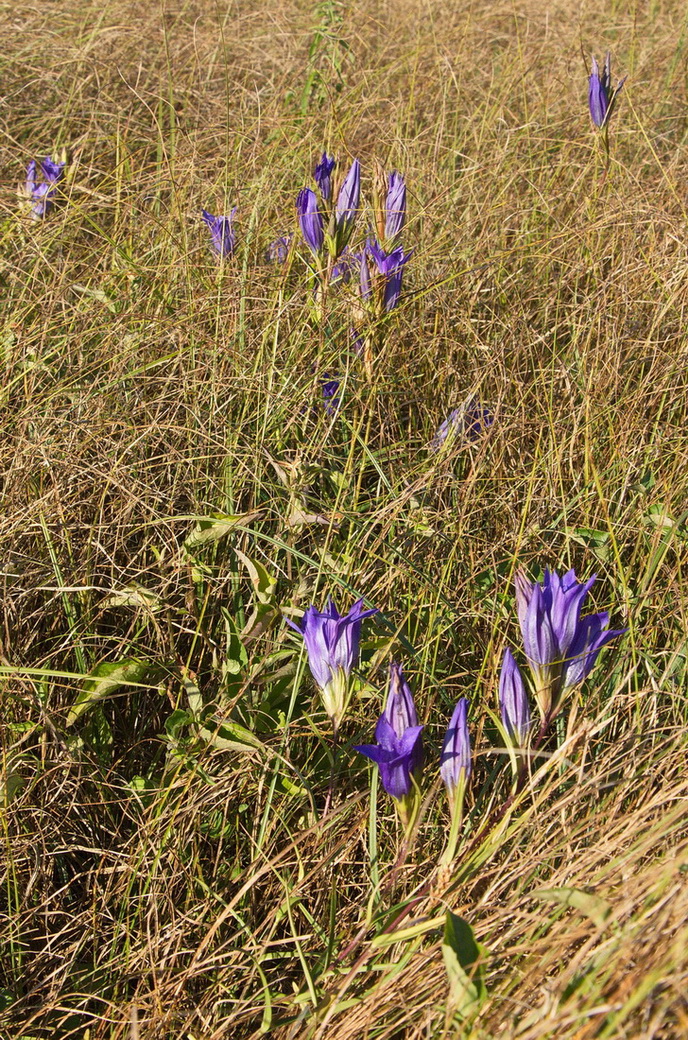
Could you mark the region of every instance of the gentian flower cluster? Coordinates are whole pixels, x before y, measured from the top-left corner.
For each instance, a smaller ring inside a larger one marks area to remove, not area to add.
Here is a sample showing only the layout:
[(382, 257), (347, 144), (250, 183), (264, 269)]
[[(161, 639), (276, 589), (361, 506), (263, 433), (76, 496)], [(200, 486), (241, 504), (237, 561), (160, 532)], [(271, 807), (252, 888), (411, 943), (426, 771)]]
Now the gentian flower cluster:
[(231, 256), (236, 246), (236, 238), (233, 223), (238, 207), (234, 207), (229, 216), (214, 216), (204, 209), (202, 211), (202, 218), (209, 230), (211, 238), (211, 244), (214, 251), (220, 258)]
[[(595, 580), (595, 574), (585, 583), (579, 582), (573, 568), (561, 577), (556, 572), (545, 569), (543, 581), (539, 583), (530, 582), (522, 571), (518, 571), (515, 578), (517, 610), (526, 657), (544, 730), (558, 713), (566, 696), (586, 679), (594, 667), (601, 649), (613, 639), (625, 633), (626, 629), (608, 630), (609, 613), (601, 612), (581, 616), (583, 603)], [(506, 650), (500, 680), (500, 705), (505, 728), (513, 742), (523, 745), (528, 733), (530, 717), (524, 681), (511, 651)]]
[(286, 619), (288, 624), (303, 635), (311, 673), (321, 692), (324, 706), (336, 732), (347, 709), (351, 693), (350, 686), (351, 672), (358, 662), (360, 636), (362, 620), (378, 612), (376, 608), (364, 609), (362, 599), (356, 602), (346, 615), (340, 615), (331, 596), (323, 612), (319, 612), (312, 604), (306, 611), (298, 625)]
[(360, 295), (371, 309), (374, 319), (391, 310), (397, 305), (401, 293), (403, 268), (411, 258), (413, 251), (405, 253), (398, 240), (405, 223), (406, 211), (406, 186), (401, 173), (394, 171), (389, 175), (383, 214), (378, 214), (378, 225), (384, 228), (384, 239), (383, 243), (369, 236), (365, 246), (358, 255), (360, 267)]
[(316, 194), (311, 188), (305, 187), (298, 194), (296, 204), (299, 225), (306, 244), (316, 257), (323, 259), (325, 250), (334, 261), (342, 255), (350, 239), (358, 211), (360, 199), (360, 162), (355, 158), (338, 192), (336, 204), (331, 207), (332, 189), (332, 177), (336, 164), (335, 158), (324, 153), (313, 174), (321, 196), (320, 203)]
[(50, 156), (46, 156), (42, 161), (31, 160), (27, 167), (25, 187), (26, 194), (33, 204), (31, 214), (34, 219), (44, 218), (53, 204), (58, 188), (58, 184), (64, 174), (65, 162), (54, 162)]
[(611, 54), (607, 52), (602, 73), (600, 70), (596, 58), (592, 56), (592, 66), (589, 81), (589, 107), (591, 118), (596, 127), (603, 128), (607, 126), (626, 77), (617, 82), (616, 88), (612, 89), (611, 80)]
[[(419, 724), (411, 690), (405, 679), (401, 665), (393, 661), (390, 665), (389, 691), (385, 709), (378, 720), (375, 731), (375, 744), (354, 746), (356, 750), (377, 764), (384, 789), (396, 802), (404, 825), (412, 818), (423, 762), (422, 732), (425, 726)], [(444, 740), (440, 762), (440, 771), (453, 811), (458, 789), (462, 794), (472, 770), (470, 740), (467, 723), (468, 700), (461, 698), (454, 709)]]

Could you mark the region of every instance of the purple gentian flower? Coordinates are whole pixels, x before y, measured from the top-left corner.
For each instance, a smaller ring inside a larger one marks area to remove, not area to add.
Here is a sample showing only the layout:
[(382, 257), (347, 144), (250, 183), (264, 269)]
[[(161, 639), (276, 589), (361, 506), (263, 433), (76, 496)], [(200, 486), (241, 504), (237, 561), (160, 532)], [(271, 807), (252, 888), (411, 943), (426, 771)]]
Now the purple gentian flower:
[(292, 239), (292, 234), (287, 234), (276, 239), (269, 245), (266, 251), (265, 257), (268, 262), (273, 263), (281, 264), (285, 263), (287, 258)]
[(314, 177), (320, 191), (323, 200), (328, 201), (331, 194), (331, 176), (336, 164), (335, 156), (330, 156), (324, 151), (320, 162), (315, 166)]
[(510, 740), (519, 746), (525, 745), (530, 730), (531, 722), (530, 708), (524, 682), (520, 671), (511, 651), (507, 646), (505, 650), (499, 682), (499, 697), (502, 722)]
[(299, 222), (303, 237), (307, 245), (316, 255), (320, 254), (324, 241), (323, 217), (318, 208), (317, 198), (314, 192), (308, 188), (304, 188), (299, 192), (296, 203)]
[(396, 171), (389, 173), (385, 210), (386, 208), (385, 237), (387, 241), (393, 241), (401, 232), (405, 223), (406, 209), (406, 188), (403, 176)]
[(395, 307), (398, 301), (401, 290), (403, 267), (411, 257), (413, 251), (405, 255), (402, 248), (398, 247), (389, 252), (385, 251), (375, 239), (368, 239), (367, 248), (375, 263), (378, 271), (385, 279), (384, 296), (385, 310), (389, 311)]
[(431, 443), (431, 448), (436, 451), (446, 442), (450, 435), (455, 434), (461, 424), (461, 420), (463, 411), (460, 407), (452, 410), (448, 416), (439, 426)]
[(618, 95), (625, 81), (625, 77), (617, 83), (616, 89), (612, 90), (611, 81), (611, 54), (607, 51), (603, 70), (601, 74), (596, 58), (592, 56), (592, 67), (589, 79), (589, 109), (593, 123), (599, 128), (604, 127), (610, 118)]
[(575, 636), (570, 645), (567, 659), (562, 668), (561, 684), (562, 692), (572, 688), (583, 682), (593, 669), (600, 651), (610, 640), (625, 633), (628, 629), (608, 630), (609, 618), (608, 612), (604, 611), (596, 614), (588, 615), (580, 619)]
[(455, 790), (462, 778), (467, 781), (472, 771), (471, 748), (467, 720), (468, 702), (466, 698), (460, 698), (454, 710), (445, 735), (440, 762), (440, 773), (446, 787), (449, 797), (452, 798)]
[(202, 218), (210, 231), (212, 248), (221, 258), (231, 256), (235, 248), (236, 242), (235, 233), (233, 227), (233, 222), (238, 208), (234, 207), (229, 216), (214, 216), (202, 208)]
[(610, 616), (605, 612), (580, 617), (583, 602), (595, 580), (595, 574), (586, 583), (579, 583), (573, 568), (562, 577), (546, 568), (542, 583), (531, 583), (520, 569), (515, 576), (517, 610), (526, 654), (535, 683), (535, 693), (544, 721), (552, 718), (559, 705), (564, 691), (582, 682), (592, 669), (601, 648), (612, 639), (624, 633), (627, 629), (606, 631)]
[(494, 416), (490, 409), (477, 403), (466, 408), (464, 423), (465, 434), (468, 440), (475, 441), (494, 423)]
[(360, 198), (360, 165), (359, 160), (355, 159), (352, 164), (338, 194), (335, 210), (335, 217), (337, 246), (336, 251), (338, 256), (349, 240), (358, 211)]
[(488, 408), (478, 403), (472, 393), (460, 406), (452, 410), (446, 419), (440, 424), (430, 445), (432, 451), (438, 451), (448, 439), (462, 432), (467, 440), (473, 441), (478, 439), (494, 422), (494, 415)]
[(422, 734), (423, 726), (419, 725), (411, 692), (404, 678), (401, 666), (393, 661), (390, 666), (390, 685), (386, 707), (378, 721), (375, 732), (376, 745), (358, 745), (354, 749), (378, 764), (381, 779), (386, 792), (399, 801), (406, 799), (413, 791), (413, 778), (420, 771), (422, 764)]
[(44, 218), (52, 204), (57, 191), (58, 184), (64, 172), (65, 162), (55, 162), (47, 155), (43, 160), (39, 160), (38, 165), (34, 159), (30, 161), (27, 168), (25, 189), (27, 195), (34, 204), (31, 211), (33, 217), (37, 219)]
[(324, 409), (328, 416), (335, 416), (339, 409), (341, 404), (341, 399), (337, 396), (341, 382), (338, 378), (330, 378), (329, 374), (325, 373), (321, 384), (322, 388)]
[(309, 666), (313, 677), (321, 691), (326, 712), (333, 722), (336, 731), (348, 705), (349, 697), (349, 677), (358, 660), (360, 635), (362, 620), (376, 613), (378, 608), (363, 609), (363, 599), (358, 600), (346, 615), (340, 615), (331, 596), (323, 612), (319, 612), (312, 604), (306, 611), (300, 623), (296, 624), (287, 619), (288, 624), (303, 635), (308, 655)]

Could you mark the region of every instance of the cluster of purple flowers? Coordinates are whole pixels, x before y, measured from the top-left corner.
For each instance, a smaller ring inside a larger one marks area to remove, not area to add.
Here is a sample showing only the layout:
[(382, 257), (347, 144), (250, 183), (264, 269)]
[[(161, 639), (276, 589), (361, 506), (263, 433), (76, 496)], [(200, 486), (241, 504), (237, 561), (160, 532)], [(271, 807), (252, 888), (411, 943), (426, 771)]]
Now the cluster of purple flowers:
[[(351, 693), (351, 674), (358, 662), (362, 621), (377, 612), (376, 608), (364, 609), (363, 600), (358, 600), (346, 615), (340, 615), (331, 597), (322, 612), (310, 605), (298, 624), (288, 621), (289, 625), (302, 635), (307, 649), (310, 671), (321, 693), (323, 704), (336, 732), (347, 709)], [(412, 694), (401, 665), (393, 661), (390, 666), (389, 692), (385, 708), (377, 723), (374, 744), (357, 746), (356, 749), (378, 764), (384, 789), (400, 803), (410, 797), (423, 765), (422, 732), (425, 726), (419, 724)], [(467, 780), (471, 772), (471, 755), (467, 721), (467, 701), (463, 697), (458, 703), (450, 721), (443, 745), (440, 770), (450, 796), (462, 780)]]
[[(593, 669), (601, 649), (613, 639), (625, 633), (626, 629), (608, 630), (609, 615), (606, 611), (580, 616), (584, 601), (595, 580), (595, 574), (585, 583), (579, 582), (573, 568), (560, 577), (556, 572), (545, 569), (543, 582), (531, 582), (520, 569), (516, 575), (516, 603), (524, 650), (532, 680), (534, 696), (541, 716), (541, 731), (545, 731), (560, 709), (566, 696), (584, 681)], [(523, 747), (527, 742), (531, 725), (530, 710), (525, 683), (511, 650), (506, 648), (499, 681), (500, 707), (504, 727), (512, 743)]]
[[(401, 665), (393, 661), (390, 665), (389, 691), (385, 708), (377, 723), (375, 731), (375, 744), (354, 746), (356, 750), (377, 764), (384, 790), (400, 804), (404, 818), (409, 816), (409, 806), (418, 787), (423, 763), (422, 732), (425, 726), (419, 724), (411, 690), (405, 679)], [(456, 704), (444, 736), (439, 769), (453, 810), (457, 796), (461, 797), (472, 772), (471, 744), (467, 718), (468, 701), (464, 696)]]
[[(596, 577), (581, 584), (572, 569), (561, 577), (554, 571), (546, 570), (542, 583), (530, 582), (521, 570), (516, 577), (517, 611), (537, 703), (541, 714), (543, 735), (558, 711), (566, 694), (582, 683), (591, 672), (602, 647), (627, 630), (608, 630), (609, 616), (606, 611), (581, 616), (582, 605)], [(386, 705), (376, 724), (374, 744), (358, 745), (354, 748), (377, 764), (384, 789), (398, 802), (403, 817), (408, 818), (410, 801), (417, 790), (423, 763), (423, 725), (419, 721), (412, 694), (400, 664), (392, 660)], [(351, 697), (351, 674), (358, 661), (362, 620), (376, 613), (375, 608), (365, 609), (360, 599), (346, 615), (341, 616), (330, 598), (323, 613), (310, 606), (299, 624), (288, 623), (304, 636), (311, 673), (321, 692), (325, 708), (337, 732)], [(471, 744), (467, 718), (469, 701), (463, 696), (456, 704), (445, 735), (440, 760), (440, 770), (453, 810), (463, 797), (464, 788), (472, 773)], [(506, 648), (499, 681), (499, 701), (505, 736), (512, 747), (526, 748), (531, 736), (531, 715), (526, 685), (511, 650)]]
[(299, 224), (305, 242), (316, 258), (322, 260), (325, 253), (334, 261), (344, 253), (351, 236), (359, 208), (361, 167), (357, 158), (353, 161), (347, 174), (338, 191), (336, 205), (332, 205), (333, 186), (332, 179), (336, 164), (335, 158), (323, 152), (321, 159), (315, 168), (314, 177), (320, 193), (320, 201), (312, 188), (304, 187), (297, 196), (296, 205)]
[[(332, 206), (335, 157), (324, 151), (314, 170), (314, 179), (320, 194), (320, 202), (312, 188), (304, 187), (297, 196), (297, 213), (304, 241), (316, 256), (321, 257), (325, 248), (334, 261), (343, 254), (350, 239), (359, 209), (361, 167), (358, 159), (354, 160), (338, 191), (336, 204)], [(388, 177), (383, 219), (377, 221), (380, 239), (370, 236), (355, 257), (360, 266), (362, 298), (369, 300), (372, 292), (371, 271), (382, 279), (384, 307), (389, 312), (399, 299), (403, 266), (408, 262), (412, 253), (405, 253), (399, 242), (406, 215), (406, 187), (403, 176), (395, 170)], [(36, 220), (45, 217), (53, 204), (66, 163), (48, 157), (28, 164), (24, 192), (32, 204), (31, 213)], [(589, 83), (589, 108), (591, 119), (597, 128), (606, 128), (626, 78), (619, 80), (613, 89), (611, 77), (611, 53), (607, 52), (602, 71), (593, 55)], [(202, 217), (210, 232), (212, 248), (221, 258), (231, 255), (237, 245), (233, 223), (236, 211), (235, 207), (229, 216), (213, 216), (203, 208)], [(270, 262), (284, 263), (290, 247), (291, 236), (285, 235), (272, 242), (265, 255)]]
[(403, 268), (413, 254), (405, 253), (398, 240), (406, 220), (406, 187), (403, 175), (393, 170), (388, 176), (381, 223), (383, 230), (382, 241), (369, 234), (363, 245), (353, 252), (348, 249), (360, 206), (361, 178), (361, 163), (355, 158), (338, 192), (336, 204), (332, 205), (333, 179), (336, 163), (335, 157), (324, 152), (314, 171), (314, 179), (320, 194), (320, 200), (313, 189), (305, 187), (298, 194), (296, 204), (298, 218), (303, 240), (325, 271), (325, 258), (329, 257), (328, 280), (330, 284), (340, 279), (347, 281), (353, 269), (358, 268), (360, 275), (360, 295), (367, 305), (380, 295), (386, 313), (394, 308), (400, 298)]

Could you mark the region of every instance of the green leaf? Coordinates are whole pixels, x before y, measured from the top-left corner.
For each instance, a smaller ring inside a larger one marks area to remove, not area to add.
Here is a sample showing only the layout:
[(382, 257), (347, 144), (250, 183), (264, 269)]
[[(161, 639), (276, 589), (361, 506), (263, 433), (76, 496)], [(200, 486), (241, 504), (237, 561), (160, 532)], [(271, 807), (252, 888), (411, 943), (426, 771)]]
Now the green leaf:
[(203, 700), (202, 695), (197, 685), (189, 677), (183, 677), (182, 682), (187, 698), (189, 711), (194, 720), (198, 720), (203, 710)]
[(586, 527), (578, 528), (567, 528), (567, 533), (573, 541), (591, 550), (599, 559), (604, 561), (609, 557), (610, 547), (610, 536), (608, 531), (595, 529)]
[(249, 730), (232, 720), (227, 720), (217, 723), (216, 728), (212, 730), (203, 725), (198, 733), (205, 742), (219, 750), (253, 751), (263, 747), (262, 742)]
[(604, 928), (612, 909), (609, 903), (600, 897), (576, 888), (564, 887), (557, 887), (548, 889), (539, 889), (531, 893), (532, 897), (539, 900), (556, 903), (564, 906), (571, 907), (578, 910), (586, 916), (600, 929)]
[(240, 674), (248, 663), (248, 655), (235, 621), (227, 609), (222, 606), (221, 613), (224, 621), (226, 650), (222, 663), (223, 674), (235, 675)]
[(449, 984), (451, 1001), (454, 1013), (464, 1020), (475, 1014), (486, 997), (487, 993), (483, 978), (483, 970), (482, 963), (488, 952), (485, 947), (476, 942), (472, 928), (465, 920), (449, 911), (446, 913), (442, 953)]
[(162, 675), (162, 669), (149, 661), (132, 658), (126, 658), (112, 662), (102, 662), (93, 669), (84, 681), (83, 686), (67, 716), (66, 727), (71, 726), (87, 711), (94, 705), (124, 686), (130, 685), (149, 688)]
[(90, 288), (79, 284), (73, 283), (72, 289), (84, 297), (93, 299), (102, 304), (113, 314), (117, 314), (117, 305), (102, 289), (96, 288)]
[(196, 526), (183, 543), (186, 551), (190, 553), (204, 545), (217, 542), (238, 527), (242, 527), (260, 515), (257, 511), (241, 514), (216, 514), (198, 519)]
[(181, 708), (175, 708), (165, 721), (164, 725), (166, 734), (171, 740), (176, 741), (180, 738), (181, 732), (185, 727), (194, 721), (192, 713)]
[(235, 550), (236, 554), (246, 567), (258, 601), (263, 604), (270, 604), (274, 596), (276, 585), (276, 580), (261, 563), (256, 562), (239, 550)]
[(154, 611), (163, 608), (163, 603), (158, 595), (140, 586), (134, 584), (110, 593), (101, 603), (102, 608), (115, 608), (119, 607), (142, 608)]

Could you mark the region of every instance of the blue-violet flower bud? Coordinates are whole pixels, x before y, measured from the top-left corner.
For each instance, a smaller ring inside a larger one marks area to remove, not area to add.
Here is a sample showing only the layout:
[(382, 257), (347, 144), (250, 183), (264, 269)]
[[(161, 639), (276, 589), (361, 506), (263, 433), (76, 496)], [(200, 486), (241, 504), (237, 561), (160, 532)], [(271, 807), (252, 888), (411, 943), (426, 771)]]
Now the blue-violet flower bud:
[(507, 646), (505, 650), (499, 682), (499, 697), (502, 722), (509, 738), (513, 743), (519, 746), (524, 746), (527, 740), (531, 724), (530, 708), (523, 678), (511, 650)]
[(445, 735), (440, 762), (440, 773), (446, 787), (450, 800), (462, 777), (467, 781), (472, 771), (471, 748), (467, 720), (468, 702), (466, 698), (460, 698), (454, 710)]

